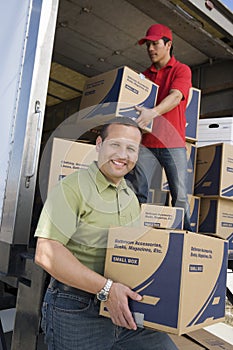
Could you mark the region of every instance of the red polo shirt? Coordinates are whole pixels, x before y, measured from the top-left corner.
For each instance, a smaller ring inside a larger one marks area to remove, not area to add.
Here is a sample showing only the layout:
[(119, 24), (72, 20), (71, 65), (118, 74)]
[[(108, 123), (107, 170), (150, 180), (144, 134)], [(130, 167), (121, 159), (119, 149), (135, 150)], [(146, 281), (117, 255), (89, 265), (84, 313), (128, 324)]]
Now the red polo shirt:
[(183, 98), (178, 106), (163, 115), (154, 118), (153, 123), (152, 133), (147, 133), (143, 135), (143, 145), (149, 148), (168, 148), (185, 147), (185, 129), (186, 121), (185, 112), (188, 99), (189, 90), (192, 85), (191, 80), (191, 71), (188, 66), (176, 60), (174, 56), (172, 56), (168, 63), (164, 67), (159, 70), (157, 70), (153, 64), (143, 73), (146, 77), (158, 85), (159, 85), (157, 101), (157, 105), (169, 94), (170, 89), (176, 89), (182, 92)]

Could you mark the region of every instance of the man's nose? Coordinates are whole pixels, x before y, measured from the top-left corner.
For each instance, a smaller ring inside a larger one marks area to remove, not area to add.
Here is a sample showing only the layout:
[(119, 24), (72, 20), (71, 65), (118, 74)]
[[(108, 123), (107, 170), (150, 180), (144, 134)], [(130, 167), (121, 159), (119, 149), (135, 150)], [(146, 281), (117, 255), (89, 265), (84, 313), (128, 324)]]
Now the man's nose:
[(118, 153), (117, 151), (119, 158), (125, 159), (129, 157), (128, 156), (127, 148), (123, 146), (122, 146), (118, 149)]

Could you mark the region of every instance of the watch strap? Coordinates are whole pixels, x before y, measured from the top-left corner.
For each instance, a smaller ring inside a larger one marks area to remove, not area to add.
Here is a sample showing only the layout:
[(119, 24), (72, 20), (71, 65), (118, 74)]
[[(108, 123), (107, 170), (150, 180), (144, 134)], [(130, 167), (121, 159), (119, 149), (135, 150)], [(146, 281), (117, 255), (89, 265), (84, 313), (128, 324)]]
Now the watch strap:
[(111, 287), (113, 283), (113, 282), (111, 279), (107, 279), (107, 281), (104, 287), (103, 288), (104, 291), (109, 293)]
[(100, 301), (104, 301), (104, 302), (108, 300), (109, 294), (110, 289), (113, 283), (114, 282), (110, 279), (107, 279), (107, 281), (104, 286), (96, 295), (97, 299)]

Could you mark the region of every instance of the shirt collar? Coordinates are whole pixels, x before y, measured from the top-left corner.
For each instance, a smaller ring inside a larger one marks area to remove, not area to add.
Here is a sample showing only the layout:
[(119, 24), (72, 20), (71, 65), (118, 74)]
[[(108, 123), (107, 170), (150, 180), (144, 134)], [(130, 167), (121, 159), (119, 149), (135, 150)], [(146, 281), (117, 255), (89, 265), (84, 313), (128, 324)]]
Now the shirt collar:
[(104, 191), (109, 187), (111, 187), (115, 188), (119, 191), (121, 190), (125, 190), (126, 193), (129, 194), (128, 189), (128, 187), (124, 178), (123, 178), (117, 186), (106, 179), (106, 178), (103, 174), (99, 169), (96, 161), (95, 161), (89, 166), (88, 171), (89, 173), (95, 183), (97, 188), (99, 192), (100, 193)]
[[(163, 69), (165, 68), (175, 66), (173, 65), (177, 62), (174, 56), (172, 56), (166, 65), (163, 67), (161, 68)], [(149, 70), (153, 72), (157, 72), (158, 71), (154, 65), (153, 63), (149, 68)]]

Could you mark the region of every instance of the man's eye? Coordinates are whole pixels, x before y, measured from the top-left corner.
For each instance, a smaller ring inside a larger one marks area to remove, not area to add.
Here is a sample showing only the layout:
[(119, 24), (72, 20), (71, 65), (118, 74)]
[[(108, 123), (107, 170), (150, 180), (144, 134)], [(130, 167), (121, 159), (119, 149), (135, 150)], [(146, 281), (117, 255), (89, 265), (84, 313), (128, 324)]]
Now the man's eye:
[(136, 152), (136, 149), (133, 147), (128, 147), (127, 149), (131, 152)]
[(116, 148), (120, 146), (119, 143), (111, 143), (111, 146)]
[(150, 46), (150, 45), (155, 46), (159, 45), (159, 42), (157, 41), (155, 42), (150, 42), (146, 43), (147, 48), (151, 47)]

